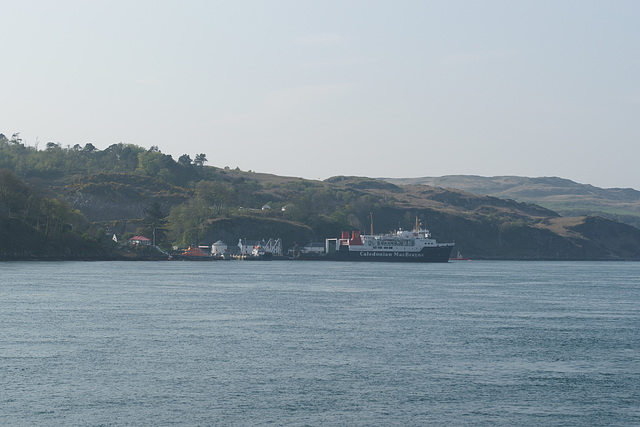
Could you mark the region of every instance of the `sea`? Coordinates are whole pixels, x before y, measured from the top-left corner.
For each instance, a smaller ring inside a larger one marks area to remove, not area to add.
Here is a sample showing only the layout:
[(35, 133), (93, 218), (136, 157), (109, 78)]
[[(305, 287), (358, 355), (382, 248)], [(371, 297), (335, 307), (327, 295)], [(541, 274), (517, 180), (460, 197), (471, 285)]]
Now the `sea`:
[(625, 426), (640, 425), (640, 262), (548, 262), (454, 261), (443, 264), (416, 264), (289, 261), (225, 261), (203, 262), (0, 262), (0, 426), (271, 426), (580, 425)]

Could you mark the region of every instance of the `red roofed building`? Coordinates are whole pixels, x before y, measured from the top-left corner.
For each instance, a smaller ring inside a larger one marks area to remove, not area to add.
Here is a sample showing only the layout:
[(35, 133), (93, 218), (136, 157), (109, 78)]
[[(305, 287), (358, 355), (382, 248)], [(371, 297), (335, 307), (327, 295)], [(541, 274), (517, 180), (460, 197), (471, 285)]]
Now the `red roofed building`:
[(138, 246), (139, 245), (151, 245), (151, 243), (152, 243), (150, 239), (139, 235), (140, 236), (135, 236), (129, 239), (128, 241), (130, 245)]

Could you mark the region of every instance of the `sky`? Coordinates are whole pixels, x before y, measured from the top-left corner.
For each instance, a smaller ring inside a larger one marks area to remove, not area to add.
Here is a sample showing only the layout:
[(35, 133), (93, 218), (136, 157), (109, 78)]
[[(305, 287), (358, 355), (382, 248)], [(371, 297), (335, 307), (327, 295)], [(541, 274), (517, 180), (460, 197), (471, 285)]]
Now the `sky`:
[(640, 188), (640, 0), (441, 0), (437, 1), (227, 0), (136, 1), (0, 0), (0, 100), (0, 132), (8, 136), (18, 132), (27, 145), (43, 148), (48, 141), (70, 146), (91, 142), (100, 150), (116, 143), (155, 146), (176, 159), (182, 154), (206, 153), (209, 165), (313, 179), (342, 175), (377, 177), (415, 177), (459, 174), (489, 176), (557, 176), (599, 187)]

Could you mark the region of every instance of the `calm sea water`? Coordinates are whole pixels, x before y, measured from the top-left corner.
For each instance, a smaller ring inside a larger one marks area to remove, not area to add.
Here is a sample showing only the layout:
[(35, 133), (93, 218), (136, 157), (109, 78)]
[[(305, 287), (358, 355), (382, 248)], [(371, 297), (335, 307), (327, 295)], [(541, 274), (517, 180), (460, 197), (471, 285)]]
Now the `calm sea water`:
[(205, 263), (183, 262), (57, 262), (0, 263), (0, 425), (240, 425), (640, 425), (640, 263), (468, 262), (416, 265), (292, 262), (220, 262)]

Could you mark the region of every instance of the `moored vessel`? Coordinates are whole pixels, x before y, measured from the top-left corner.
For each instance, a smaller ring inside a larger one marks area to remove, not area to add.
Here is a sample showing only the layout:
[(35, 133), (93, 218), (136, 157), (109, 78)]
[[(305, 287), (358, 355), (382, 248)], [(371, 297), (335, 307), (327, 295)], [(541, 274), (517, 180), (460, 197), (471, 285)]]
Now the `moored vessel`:
[(294, 250), (292, 255), (294, 259), (309, 260), (362, 261), (405, 262), (438, 262), (445, 263), (449, 261), (455, 243), (439, 243), (433, 238), (428, 230), (422, 229), (417, 226), (413, 231), (398, 230), (394, 233), (361, 235), (359, 231), (343, 231), (340, 239), (326, 239), (325, 249), (324, 253), (316, 253), (312, 254)]
[(471, 261), (471, 259), (463, 257), (460, 251), (458, 251), (456, 257), (452, 257), (451, 256), (450, 261)]
[(168, 260), (180, 260), (203, 261), (211, 261), (216, 259), (203, 251), (201, 248), (189, 246), (188, 249), (181, 253), (170, 256)]

